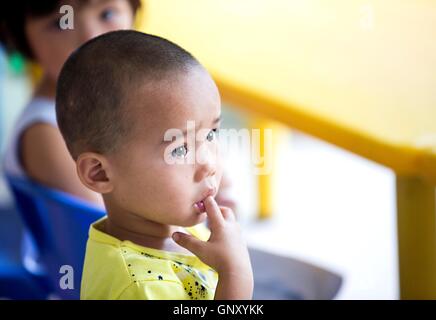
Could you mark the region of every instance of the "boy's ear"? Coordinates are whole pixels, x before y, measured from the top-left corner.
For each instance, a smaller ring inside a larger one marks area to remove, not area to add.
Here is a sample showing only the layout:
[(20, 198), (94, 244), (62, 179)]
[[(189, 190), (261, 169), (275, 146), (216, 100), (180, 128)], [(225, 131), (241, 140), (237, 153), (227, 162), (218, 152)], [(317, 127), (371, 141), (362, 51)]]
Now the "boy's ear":
[(105, 157), (99, 154), (91, 152), (87, 152), (79, 155), (76, 161), (77, 172), (81, 181), (85, 186), (94, 191), (101, 194), (107, 193), (113, 191), (113, 181), (109, 178), (113, 175), (111, 175), (111, 169), (109, 163)]

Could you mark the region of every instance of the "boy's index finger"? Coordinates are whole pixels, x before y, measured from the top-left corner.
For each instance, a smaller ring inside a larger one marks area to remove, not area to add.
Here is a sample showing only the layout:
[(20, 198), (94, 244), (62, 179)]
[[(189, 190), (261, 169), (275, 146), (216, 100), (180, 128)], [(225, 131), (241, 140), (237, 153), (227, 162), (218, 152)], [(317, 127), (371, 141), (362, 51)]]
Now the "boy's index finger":
[(211, 195), (204, 200), (204, 203), (207, 215), (210, 221), (210, 223), (211, 227), (222, 224), (224, 221), (221, 211), (218, 205), (215, 200)]

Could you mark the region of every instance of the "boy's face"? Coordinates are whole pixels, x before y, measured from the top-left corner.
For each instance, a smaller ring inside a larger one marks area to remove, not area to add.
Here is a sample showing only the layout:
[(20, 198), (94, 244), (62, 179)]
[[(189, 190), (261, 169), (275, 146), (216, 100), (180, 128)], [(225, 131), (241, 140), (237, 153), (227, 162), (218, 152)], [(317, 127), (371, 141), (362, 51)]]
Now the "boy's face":
[[(215, 131), (219, 126), (221, 107), (220, 97), (215, 84), (206, 71), (199, 67), (193, 67), (190, 71), (175, 76), (171, 79), (157, 82), (141, 88), (131, 95), (130, 102), (125, 110), (128, 121), (132, 122), (130, 136), (125, 138), (115, 154), (107, 156), (112, 169), (112, 181), (114, 188), (110, 194), (104, 195), (109, 212), (113, 209), (118, 213), (128, 212), (158, 223), (169, 225), (190, 226), (197, 224), (205, 219), (206, 215), (194, 205), (210, 195), (215, 196), (221, 179), (222, 172), (218, 155), (218, 143)], [(168, 129), (176, 129), (180, 132), (186, 130), (188, 121), (195, 121), (195, 130), (189, 130), (189, 134), (195, 135), (195, 147), (187, 140), (187, 136), (170, 139), (163, 139)]]
[(27, 18), (25, 26), (25, 31), (28, 42), (37, 62), (51, 80), (56, 81), (63, 65), (67, 58), (74, 50), (87, 41), (99, 35), (112, 31), (123, 29), (131, 29), (133, 22), (133, 10), (127, 0), (91, 0), (83, 2), (76, 0), (69, 0), (65, 1), (61, 1), (60, 5), (68, 5), (72, 6), (74, 14), (73, 13), (74, 28), (63, 30), (60, 26), (60, 18), (66, 15), (66, 13), (59, 13), (59, 9), (47, 16), (35, 18)]

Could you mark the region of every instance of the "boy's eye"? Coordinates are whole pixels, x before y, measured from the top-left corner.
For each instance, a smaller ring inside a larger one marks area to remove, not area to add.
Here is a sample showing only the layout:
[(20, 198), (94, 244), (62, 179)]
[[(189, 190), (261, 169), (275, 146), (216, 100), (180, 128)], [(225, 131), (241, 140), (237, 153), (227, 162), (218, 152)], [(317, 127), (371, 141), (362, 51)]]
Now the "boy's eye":
[(109, 8), (101, 12), (100, 16), (102, 19), (103, 20), (108, 21), (106, 20), (111, 20), (115, 14), (114, 10)]
[(209, 141), (213, 141), (216, 137), (218, 130), (217, 128), (213, 129), (208, 133), (208, 134), (206, 138)]
[(172, 156), (175, 157), (181, 158), (182, 157), (186, 157), (188, 151), (186, 143), (185, 145), (180, 146), (173, 150), (172, 152)]

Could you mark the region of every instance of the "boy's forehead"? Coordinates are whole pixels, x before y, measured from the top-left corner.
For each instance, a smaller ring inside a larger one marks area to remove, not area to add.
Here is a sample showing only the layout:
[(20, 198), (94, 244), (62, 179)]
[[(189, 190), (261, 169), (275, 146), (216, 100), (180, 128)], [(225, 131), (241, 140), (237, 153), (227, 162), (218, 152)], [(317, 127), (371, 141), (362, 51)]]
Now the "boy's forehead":
[(197, 126), (207, 126), (220, 115), (221, 109), (221, 103), (218, 91), (214, 82), (206, 72), (201, 70), (194, 70), (182, 75), (176, 76), (151, 83), (146, 83), (141, 87), (136, 96), (134, 115), (135, 121), (140, 122), (139, 126), (148, 128), (150, 134), (163, 135), (166, 130), (173, 128), (177, 128), (181, 129), (186, 128), (187, 121), (195, 121)]

